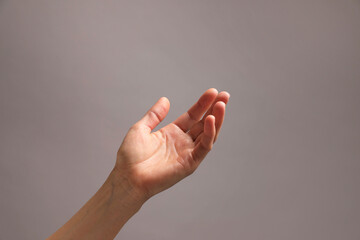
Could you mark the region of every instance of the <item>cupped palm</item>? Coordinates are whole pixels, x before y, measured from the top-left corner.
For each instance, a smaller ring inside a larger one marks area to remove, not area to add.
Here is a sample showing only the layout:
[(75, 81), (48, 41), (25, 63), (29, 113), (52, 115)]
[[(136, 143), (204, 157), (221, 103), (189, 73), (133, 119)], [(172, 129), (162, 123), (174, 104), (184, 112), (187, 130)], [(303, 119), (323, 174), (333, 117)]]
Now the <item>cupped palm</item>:
[(226, 92), (218, 93), (216, 89), (211, 88), (206, 91), (192, 107), (173, 122), (155, 132), (151, 132), (166, 116), (170, 107), (170, 103), (168, 99), (164, 97), (160, 98), (148, 111), (143, 118), (131, 127), (125, 137), (118, 151), (116, 165), (115, 167), (124, 175), (133, 186), (143, 191), (150, 197), (170, 187), (193, 172), (211, 149), (216, 139), (223, 121), (225, 112), (225, 105), (228, 101), (230, 95)]

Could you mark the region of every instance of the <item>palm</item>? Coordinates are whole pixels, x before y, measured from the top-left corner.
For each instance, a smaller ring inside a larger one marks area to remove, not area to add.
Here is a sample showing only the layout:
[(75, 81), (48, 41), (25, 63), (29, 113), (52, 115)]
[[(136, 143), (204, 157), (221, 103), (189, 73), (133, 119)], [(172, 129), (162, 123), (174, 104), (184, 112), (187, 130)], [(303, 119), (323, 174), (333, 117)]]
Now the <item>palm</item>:
[[(166, 126), (158, 131), (151, 134), (151, 140), (150, 145), (152, 145), (153, 151), (150, 158), (159, 159), (159, 160), (155, 166), (158, 170), (165, 170), (164, 173), (174, 171), (173, 174), (189, 170), (193, 161), (191, 153), (195, 146), (194, 142), (188, 134), (183, 132), (180, 128), (175, 125), (176, 124), (171, 123)], [(171, 167), (171, 169), (167, 169), (167, 167)]]
[[(209, 89), (199, 100), (202, 104), (196, 104), (187, 112), (179, 117), (178, 119), (155, 132), (150, 132), (166, 115), (169, 109), (165, 102), (158, 101), (141, 120), (130, 129), (119, 149), (117, 165), (134, 184), (142, 188), (151, 195), (153, 195), (173, 185), (194, 171), (211, 148), (223, 120), (225, 107), (225, 103), (216, 104), (215, 98), (219, 101), (227, 103), (228, 99), (228, 93), (217, 94), (213, 89)], [(165, 104), (156, 110), (157, 105)], [(204, 117), (200, 119), (206, 110), (208, 110)]]

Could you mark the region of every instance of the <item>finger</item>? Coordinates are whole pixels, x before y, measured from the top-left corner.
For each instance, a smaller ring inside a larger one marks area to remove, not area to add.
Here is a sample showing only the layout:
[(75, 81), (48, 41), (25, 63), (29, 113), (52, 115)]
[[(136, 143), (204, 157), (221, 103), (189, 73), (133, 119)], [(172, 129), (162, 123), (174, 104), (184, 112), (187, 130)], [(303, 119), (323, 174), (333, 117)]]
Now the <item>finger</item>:
[(187, 132), (196, 122), (200, 120), (203, 115), (209, 108), (216, 97), (218, 93), (218, 92), (215, 88), (211, 88), (206, 91), (203, 94), (193, 106), (186, 112), (177, 118), (173, 123), (176, 125), (185, 132)]
[(230, 96), (229, 92), (223, 91), (219, 93), (215, 100), (212, 104), (211, 106), (205, 114), (202, 119), (202, 121), (204, 121), (206, 117), (210, 114), (212, 114), (213, 110), (214, 107), (217, 102), (220, 101), (224, 102), (226, 104), (228, 103)]
[(214, 140), (216, 134), (215, 121), (215, 117), (212, 115), (208, 115), (205, 120), (204, 123), (204, 130), (200, 140), (199, 141), (193, 150), (192, 153), (193, 160), (198, 162), (202, 161), (210, 150), (212, 149)]
[(202, 120), (197, 123), (190, 129), (188, 133), (194, 142), (197, 138), (198, 138), (203, 131), (204, 127), (204, 121)]
[[(188, 134), (192, 137), (193, 141), (200, 135), (203, 130), (204, 119), (210, 114), (213, 114), (213, 110), (215, 105), (218, 101), (221, 101), (225, 103), (226, 104), (228, 103), (230, 96), (229, 92), (223, 91), (219, 93), (212, 105), (208, 110), (200, 121), (193, 125), (193, 127), (189, 130)], [(215, 117), (216, 119), (216, 116)]]
[(216, 141), (222, 125), (224, 120), (225, 115), (226, 105), (224, 102), (220, 101), (216, 103), (213, 110), (213, 115), (214, 115), (216, 120), (215, 122), (216, 134), (214, 139), (214, 143)]
[(170, 104), (169, 100), (165, 97), (161, 97), (147, 112), (135, 125), (139, 126), (143, 126), (147, 128), (150, 133), (164, 118), (165, 118), (168, 113), (170, 108)]

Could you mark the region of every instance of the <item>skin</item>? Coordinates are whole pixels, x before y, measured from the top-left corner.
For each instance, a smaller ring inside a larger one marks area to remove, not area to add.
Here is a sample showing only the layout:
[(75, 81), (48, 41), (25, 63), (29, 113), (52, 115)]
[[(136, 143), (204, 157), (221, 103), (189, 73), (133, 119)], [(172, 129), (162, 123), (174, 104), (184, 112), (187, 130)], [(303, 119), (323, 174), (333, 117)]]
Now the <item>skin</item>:
[(224, 91), (219, 93), (216, 89), (210, 88), (204, 92), (195, 104), (186, 112), (180, 116), (176, 120), (155, 132), (153, 130), (166, 116), (170, 108), (170, 101), (165, 97), (160, 98), (146, 113), (142, 118), (129, 129), (118, 151), (115, 165), (105, 182), (89, 201), (66, 223), (47, 239), (113, 239), (124, 225), (141, 207), (146, 201), (156, 194), (167, 189), (194, 172), (211, 149), (219, 134), (225, 115), (225, 109), (230, 97), (229, 93)]

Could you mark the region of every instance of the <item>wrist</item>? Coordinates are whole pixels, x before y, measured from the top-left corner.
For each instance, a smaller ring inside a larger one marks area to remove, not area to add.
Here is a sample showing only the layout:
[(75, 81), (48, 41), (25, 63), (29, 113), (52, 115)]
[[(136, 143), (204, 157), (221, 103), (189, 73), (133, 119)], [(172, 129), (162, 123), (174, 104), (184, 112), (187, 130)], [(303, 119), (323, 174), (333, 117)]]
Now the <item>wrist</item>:
[(128, 199), (133, 203), (134, 203), (140, 207), (150, 198), (146, 193), (132, 184), (127, 177), (122, 171), (115, 167), (114, 167), (106, 181), (106, 182), (112, 186), (114, 192), (121, 192), (126, 194)]

